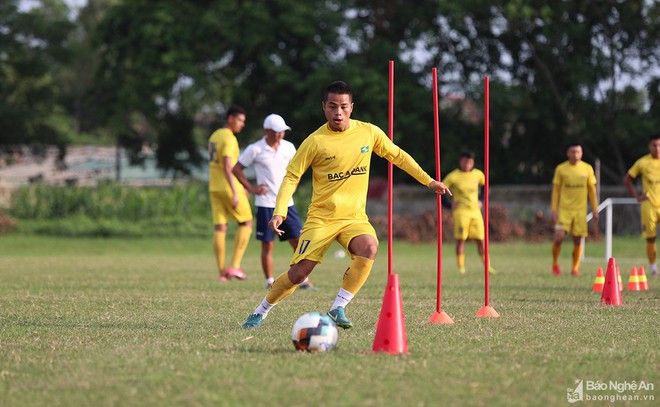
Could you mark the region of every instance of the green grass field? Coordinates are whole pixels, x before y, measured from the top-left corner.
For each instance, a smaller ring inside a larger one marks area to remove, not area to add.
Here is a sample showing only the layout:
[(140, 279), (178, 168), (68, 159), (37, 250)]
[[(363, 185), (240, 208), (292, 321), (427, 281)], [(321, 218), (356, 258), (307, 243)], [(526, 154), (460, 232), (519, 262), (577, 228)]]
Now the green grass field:
[[(386, 246), (384, 242), (369, 281), (346, 310), (356, 328), (340, 332), (338, 349), (328, 354), (298, 354), (291, 343), (290, 330), (297, 317), (308, 311), (326, 311), (333, 301), (348, 261), (333, 258), (330, 252), (311, 276), (321, 291), (299, 291), (276, 307), (259, 330), (246, 332), (239, 327), (265, 294), (259, 263), (259, 245), (252, 241), (243, 265), (250, 278), (243, 282), (218, 283), (209, 239), (67, 239), (10, 235), (0, 237), (0, 405), (5, 406), (383, 406), (567, 406), (567, 388), (574, 388), (576, 381), (652, 383), (654, 390), (623, 391), (584, 391), (593, 395), (637, 397), (641, 400), (616, 401), (617, 405), (657, 405), (657, 401), (643, 401), (645, 396), (660, 399), (660, 369), (659, 279), (651, 279), (649, 292), (623, 292), (623, 307), (599, 306), (600, 295), (591, 292), (596, 268), (606, 266), (604, 261), (585, 262), (580, 278), (550, 276), (550, 244), (491, 244), (491, 261), (500, 273), (491, 278), (491, 303), (501, 316), (498, 320), (474, 317), (483, 302), (483, 271), (473, 245), (468, 246), (467, 275), (457, 275), (452, 243), (444, 246), (443, 308), (456, 322), (452, 325), (437, 325), (426, 322), (436, 309), (436, 245), (394, 244), (394, 270), (400, 277), (410, 355), (371, 354), (371, 349), (387, 276)], [(617, 239), (614, 249), (626, 283), (631, 266), (644, 257), (644, 242), (641, 238)], [(276, 268), (284, 272), (291, 253), (287, 244), (277, 244)], [(571, 246), (567, 240), (562, 255), (562, 268), (569, 269)], [(588, 254), (602, 253), (602, 247), (588, 245)], [(604, 400), (587, 405), (612, 405)]]

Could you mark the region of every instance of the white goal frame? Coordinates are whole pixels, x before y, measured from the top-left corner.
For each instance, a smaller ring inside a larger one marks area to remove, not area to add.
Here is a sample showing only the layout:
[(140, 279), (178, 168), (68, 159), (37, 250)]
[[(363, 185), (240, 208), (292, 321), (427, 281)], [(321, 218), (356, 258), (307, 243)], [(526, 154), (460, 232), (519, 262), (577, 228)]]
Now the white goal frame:
[[(605, 261), (608, 261), (612, 257), (612, 242), (613, 236), (612, 227), (613, 221), (612, 217), (614, 204), (634, 204), (639, 205), (639, 202), (633, 198), (608, 198), (601, 202), (597, 209), (599, 214), (605, 209), (605, 236), (606, 240), (605, 253)], [(587, 222), (593, 218), (593, 212), (587, 213)], [(585, 249), (583, 252), (583, 258), (586, 250), (586, 246), (584, 243), (584, 237), (582, 242)]]

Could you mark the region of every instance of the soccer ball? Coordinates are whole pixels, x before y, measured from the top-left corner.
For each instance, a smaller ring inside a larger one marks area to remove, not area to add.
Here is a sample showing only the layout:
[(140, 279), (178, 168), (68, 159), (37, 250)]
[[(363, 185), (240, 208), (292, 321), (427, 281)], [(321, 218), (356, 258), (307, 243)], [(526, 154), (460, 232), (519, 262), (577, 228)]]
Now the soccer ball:
[(328, 315), (317, 312), (311, 312), (303, 315), (295, 322), (292, 332), (292, 338), (295, 348), (300, 351), (317, 352), (325, 352), (333, 350), (337, 346), (338, 332), (335, 323)]

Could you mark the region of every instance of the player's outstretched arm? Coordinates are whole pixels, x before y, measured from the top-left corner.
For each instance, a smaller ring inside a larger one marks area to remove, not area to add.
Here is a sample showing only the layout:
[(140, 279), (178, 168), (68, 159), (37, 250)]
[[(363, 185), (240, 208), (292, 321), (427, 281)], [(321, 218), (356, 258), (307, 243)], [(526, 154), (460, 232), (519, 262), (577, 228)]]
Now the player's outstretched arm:
[(432, 190), (441, 195), (447, 194), (451, 196), (452, 196), (452, 194), (448, 187), (441, 182), (439, 181), (433, 180), (426, 186)]

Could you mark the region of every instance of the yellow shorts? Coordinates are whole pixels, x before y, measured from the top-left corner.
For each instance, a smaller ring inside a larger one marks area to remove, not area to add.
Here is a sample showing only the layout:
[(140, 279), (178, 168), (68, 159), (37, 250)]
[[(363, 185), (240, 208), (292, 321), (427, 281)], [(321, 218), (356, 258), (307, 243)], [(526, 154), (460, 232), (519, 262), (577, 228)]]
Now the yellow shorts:
[(588, 230), (585, 211), (572, 211), (560, 210), (558, 214), (557, 221), (555, 228), (556, 231), (565, 231), (575, 237), (588, 237)]
[(348, 251), (348, 246), (353, 238), (360, 235), (369, 235), (378, 241), (374, 227), (366, 220), (355, 220), (325, 221), (318, 219), (307, 219), (303, 227), (298, 246), (295, 251), (290, 264), (293, 265), (304, 259), (322, 263), (323, 257), (325, 253), (332, 243), (335, 240)]
[(247, 194), (243, 191), (239, 192), (239, 204), (235, 209), (231, 207), (232, 197), (232, 193), (223, 191), (210, 191), (210, 198), (212, 209), (213, 223), (216, 225), (227, 224), (229, 217), (238, 223), (242, 223), (253, 219), (253, 215)]
[(653, 206), (647, 199), (641, 203), (640, 213), (641, 213), (642, 232), (642, 236), (647, 239), (657, 237), (657, 232), (658, 221), (660, 218), (660, 208)]
[(464, 210), (456, 209), (453, 211), (454, 229), (454, 237), (458, 240), (466, 240), (471, 239), (480, 240), (484, 240), (485, 237), (484, 224), (483, 218), (481, 212), (477, 210)]

